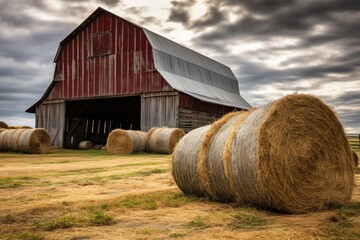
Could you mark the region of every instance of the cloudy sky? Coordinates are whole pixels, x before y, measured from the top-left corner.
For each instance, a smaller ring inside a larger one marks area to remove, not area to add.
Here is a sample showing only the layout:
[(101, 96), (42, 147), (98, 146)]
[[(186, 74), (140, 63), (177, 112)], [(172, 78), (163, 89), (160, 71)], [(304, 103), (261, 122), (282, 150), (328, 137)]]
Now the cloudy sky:
[(11, 125), (25, 125), (34, 126), (34, 115), (24, 111), (40, 98), (52, 80), (54, 66), (53, 59), (60, 41), (66, 36), (99, 6), (203, 54), (211, 57), (231, 67), (239, 81), (241, 95), (253, 106), (258, 106), (288, 94), (296, 92), (313, 94), (321, 98), (336, 110), (348, 132), (360, 133), (360, 0), (172, 0), (61, 0), (0, 0), (0, 119)]

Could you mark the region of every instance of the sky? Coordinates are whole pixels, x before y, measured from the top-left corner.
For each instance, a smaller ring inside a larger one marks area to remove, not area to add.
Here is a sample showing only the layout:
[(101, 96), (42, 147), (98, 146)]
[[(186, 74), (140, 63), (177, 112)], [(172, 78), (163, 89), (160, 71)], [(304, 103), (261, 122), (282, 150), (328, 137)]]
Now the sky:
[(348, 133), (360, 133), (360, 0), (177, 0), (6, 0), (0, 0), (0, 120), (10, 125), (18, 125), (35, 126), (35, 116), (24, 111), (39, 100), (51, 82), (55, 65), (53, 60), (60, 42), (99, 6), (115, 14), (229, 66), (233, 71), (238, 80), (241, 95), (253, 106), (260, 106), (289, 94), (296, 93), (312, 94), (320, 98), (335, 110)]

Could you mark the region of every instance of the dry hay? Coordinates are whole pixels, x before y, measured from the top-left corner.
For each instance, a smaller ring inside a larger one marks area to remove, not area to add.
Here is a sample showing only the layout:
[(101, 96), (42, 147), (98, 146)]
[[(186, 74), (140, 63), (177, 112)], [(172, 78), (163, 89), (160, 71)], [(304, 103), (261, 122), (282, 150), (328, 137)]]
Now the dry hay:
[(146, 143), (146, 133), (144, 132), (131, 130), (115, 129), (116, 130), (112, 130), (108, 137), (106, 147), (106, 149), (109, 153), (114, 154), (128, 154), (137, 152), (141, 152), (145, 151)]
[(225, 146), (228, 135), (232, 132), (234, 127), (239, 126), (250, 112), (231, 112), (212, 124), (191, 131), (180, 140), (172, 157), (173, 176), (177, 184), (182, 191), (188, 194), (194, 194), (202, 196), (206, 195), (216, 200), (225, 201), (234, 201), (235, 196), (232, 190), (231, 181), (229, 181), (229, 160), (225, 160), (229, 155)]
[(0, 151), (23, 152), (25, 153), (40, 154), (48, 153), (50, 149), (51, 141), (50, 137), (48, 133), (45, 129), (41, 128), (34, 129), (7, 129), (0, 131)]
[(93, 143), (91, 141), (87, 140), (83, 141), (82, 140), (79, 144), (79, 149), (84, 150), (94, 149), (93, 148)]
[(181, 190), (186, 194), (193, 194), (201, 196), (205, 196), (207, 192), (204, 188), (201, 180), (197, 171), (197, 161), (199, 153), (200, 147), (199, 149), (200, 144), (206, 133), (210, 129), (211, 125), (208, 125), (195, 129), (186, 134), (178, 143), (172, 156), (172, 174), (176, 183)]
[(356, 152), (352, 151), (352, 154), (354, 162), (354, 166), (357, 167), (358, 165), (358, 154), (357, 156)]
[(155, 127), (150, 129), (147, 136), (147, 151), (156, 153), (160, 153), (171, 154), (179, 140), (185, 135), (185, 133), (182, 129), (176, 128), (159, 128)]
[(350, 201), (354, 184), (354, 166), (352, 162), (350, 147), (343, 128), (334, 111), (319, 99), (310, 95), (294, 94), (285, 97), (259, 108), (248, 116), (237, 132), (233, 142), (231, 158), (232, 173), (236, 189), (240, 194), (242, 202), (250, 203), (277, 210), (293, 213), (311, 211), (325, 208), (330, 204), (343, 204)]
[(1, 121), (0, 122), (0, 130), (2, 128), (6, 129), (9, 128), (7, 124), (5, 122)]
[(239, 203), (252, 204), (291, 213), (306, 212), (325, 208), (331, 204), (343, 204), (350, 201), (354, 183), (354, 164), (349, 145), (343, 128), (335, 113), (319, 99), (308, 95), (296, 94), (287, 96), (250, 112), (243, 116), (234, 114), (226, 116), (221, 120), (216, 122), (211, 126), (207, 126), (191, 131), (180, 141), (173, 155), (173, 176), (179, 187), (184, 193), (202, 195), (207, 195), (217, 200), (225, 201), (235, 199)]
[(32, 129), (32, 127), (28, 126), (10, 126), (7, 128), (12, 129)]

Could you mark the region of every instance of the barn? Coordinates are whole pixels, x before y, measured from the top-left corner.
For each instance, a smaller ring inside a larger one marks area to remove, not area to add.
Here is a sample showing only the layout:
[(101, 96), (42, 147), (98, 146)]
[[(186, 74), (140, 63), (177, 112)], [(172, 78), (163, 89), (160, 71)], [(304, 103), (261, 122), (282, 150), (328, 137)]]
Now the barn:
[(25, 112), (35, 113), (35, 126), (47, 129), (51, 137), (52, 145), (67, 148), (77, 148), (80, 141), (90, 140), (97, 144), (105, 144), (108, 135), (112, 129), (119, 128), (147, 131), (151, 128), (157, 126), (178, 127), (183, 129), (187, 132), (193, 129), (210, 123), (222, 115), (235, 109), (248, 109), (252, 106), (240, 96), (237, 79), (229, 67), (185, 47), (140, 26), (130, 22), (102, 8), (98, 8), (74, 30), (60, 42), (54, 61), (55, 65), (53, 79), (42, 97)]

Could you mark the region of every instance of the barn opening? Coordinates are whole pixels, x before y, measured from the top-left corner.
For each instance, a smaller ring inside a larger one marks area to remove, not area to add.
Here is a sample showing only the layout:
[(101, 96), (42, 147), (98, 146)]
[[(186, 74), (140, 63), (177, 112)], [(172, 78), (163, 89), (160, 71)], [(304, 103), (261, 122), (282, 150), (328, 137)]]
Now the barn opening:
[(141, 126), (141, 96), (132, 96), (130, 97), (102, 98), (83, 100), (66, 101), (66, 114), (65, 125), (64, 144), (66, 148), (76, 149), (81, 141), (88, 140), (92, 141), (94, 145), (105, 145), (108, 135), (112, 129), (120, 128), (125, 129), (140, 130)]

